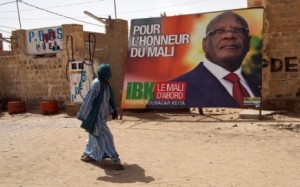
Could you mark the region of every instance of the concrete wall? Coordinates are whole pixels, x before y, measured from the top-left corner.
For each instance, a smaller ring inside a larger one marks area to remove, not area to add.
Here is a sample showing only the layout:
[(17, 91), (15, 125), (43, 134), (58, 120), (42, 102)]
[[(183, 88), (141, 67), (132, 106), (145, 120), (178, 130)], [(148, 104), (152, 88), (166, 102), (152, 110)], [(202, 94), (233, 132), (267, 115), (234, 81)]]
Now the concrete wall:
[[(9, 52), (0, 50), (0, 93), (2, 100), (7, 102), (11, 100), (20, 100), (25, 101), (28, 108), (35, 108), (39, 106), (39, 101), (44, 100), (55, 99), (59, 101), (61, 107), (70, 104), (70, 87), (66, 77), (67, 75), (66, 70), (68, 62), (71, 60), (71, 42), (66, 40), (68, 35), (73, 37), (73, 52), (75, 61), (90, 59), (87, 42), (89, 41), (89, 32), (83, 31), (82, 25), (71, 24), (69, 25), (62, 25), (63, 39), (63, 50), (57, 54), (39, 55), (41, 56), (27, 54), (25, 30), (19, 30), (13, 31), (11, 36), (17, 44), (12, 44), (12, 51)], [(109, 24), (106, 27), (106, 33), (94, 33), (96, 40), (96, 47), (93, 61), (98, 64), (105, 62), (110, 64), (112, 68), (113, 77), (110, 82), (115, 91), (116, 103), (119, 106), (121, 102), (121, 93), (124, 74), (125, 62), (127, 55), (128, 28), (127, 21), (121, 20), (108, 20)], [(67, 50), (69, 51), (69, 56)]]
[(264, 66), (263, 71), (263, 104), (264, 108), (273, 109), (285, 109), (295, 111), (300, 111), (300, 29), (300, 13), (299, 15), (300, 0), (248, 0), (248, 7), (257, 7), (261, 6), (265, 8), (264, 23), (264, 41), (263, 62)]
[[(0, 51), (3, 51), (3, 41), (2, 43), (0, 39)], [(0, 34), (0, 38), (4, 37), (3, 36), (1, 32)]]

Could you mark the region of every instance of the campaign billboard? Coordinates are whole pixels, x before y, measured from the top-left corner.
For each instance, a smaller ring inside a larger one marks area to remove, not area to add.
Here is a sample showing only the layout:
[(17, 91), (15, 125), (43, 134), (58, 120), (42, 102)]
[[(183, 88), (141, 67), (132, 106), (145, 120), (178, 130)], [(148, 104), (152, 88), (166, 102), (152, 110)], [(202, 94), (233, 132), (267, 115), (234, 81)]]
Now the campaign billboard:
[(122, 96), (121, 108), (128, 109), (148, 108), (152, 109), (163, 108), (220, 107), (230, 107), (234, 108), (249, 107), (259, 107), (261, 100), (261, 78), (262, 58), (263, 8), (251, 8), (205, 13), (152, 18), (136, 19), (131, 21), (128, 51)]
[(60, 26), (57, 26), (53, 27), (41, 28), (29, 30), (26, 31), (26, 38), (27, 50), (28, 54), (34, 54), (39, 55), (43, 54), (56, 53), (62, 50), (62, 44), (63, 40), (62, 27)]

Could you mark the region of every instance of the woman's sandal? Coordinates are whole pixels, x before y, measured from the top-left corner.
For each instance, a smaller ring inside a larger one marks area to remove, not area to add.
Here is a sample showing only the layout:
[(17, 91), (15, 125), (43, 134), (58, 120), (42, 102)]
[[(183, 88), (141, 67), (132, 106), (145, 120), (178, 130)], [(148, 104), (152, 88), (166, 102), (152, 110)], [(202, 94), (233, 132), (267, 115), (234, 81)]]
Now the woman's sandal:
[(115, 163), (114, 165), (113, 163), (113, 169), (116, 170), (124, 170), (124, 166), (123, 165), (119, 163)]
[(84, 154), (81, 156), (81, 161), (88, 162), (94, 161), (94, 159), (93, 159), (88, 155), (86, 153), (82, 153)]

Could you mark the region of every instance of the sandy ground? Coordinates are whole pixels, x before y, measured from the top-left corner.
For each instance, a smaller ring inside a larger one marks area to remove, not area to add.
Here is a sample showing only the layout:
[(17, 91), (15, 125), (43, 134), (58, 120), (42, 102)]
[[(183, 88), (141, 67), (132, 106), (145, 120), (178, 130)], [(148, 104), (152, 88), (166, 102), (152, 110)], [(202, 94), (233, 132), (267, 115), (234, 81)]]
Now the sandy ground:
[(204, 109), (206, 116), (197, 115), (197, 111), (176, 113), (166, 112), (124, 111), (123, 120), (109, 121), (109, 125), (114, 136), (117, 149), (126, 169), (122, 171), (112, 171), (110, 160), (105, 160), (100, 163), (84, 163), (79, 159), (83, 151), (87, 135), (80, 127), (80, 121), (61, 112), (55, 115), (42, 115), (37, 111), (11, 115), (6, 112), (0, 112), (0, 187), (56, 187), (65, 186), (70, 187), (117, 186), (226, 186), (267, 187), (271, 186), (286, 187), (296, 187), (300, 185), (300, 115), (288, 113), (280, 114), (274, 114), (263, 120), (253, 119), (239, 119), (239, 109)]

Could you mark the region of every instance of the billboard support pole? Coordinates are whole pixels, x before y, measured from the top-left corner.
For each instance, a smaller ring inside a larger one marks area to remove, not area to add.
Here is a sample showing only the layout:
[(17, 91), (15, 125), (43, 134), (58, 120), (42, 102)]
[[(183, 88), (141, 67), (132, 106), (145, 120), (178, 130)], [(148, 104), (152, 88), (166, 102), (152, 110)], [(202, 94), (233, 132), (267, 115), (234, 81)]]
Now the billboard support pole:
[(210, 118), (215, 119), (219, 121), (222, 121), (222, 119), (217, 118), (210, 116), (209, 116), (205, 114), (204, 115), (203, 108), (198, 108), (199, 114), (200, 115), (204, 116), (205, 117), (201, 119)]

